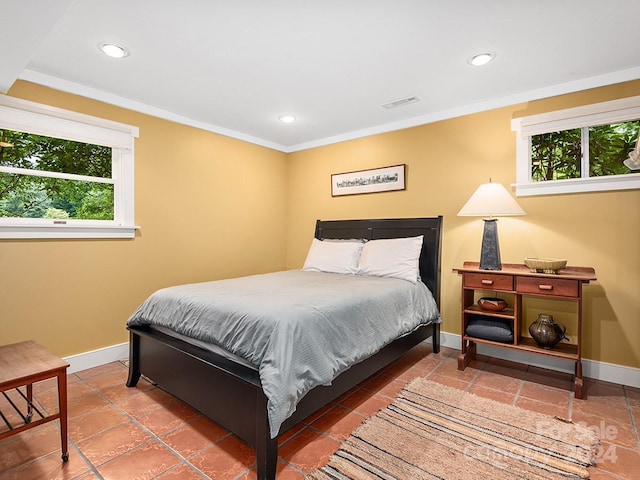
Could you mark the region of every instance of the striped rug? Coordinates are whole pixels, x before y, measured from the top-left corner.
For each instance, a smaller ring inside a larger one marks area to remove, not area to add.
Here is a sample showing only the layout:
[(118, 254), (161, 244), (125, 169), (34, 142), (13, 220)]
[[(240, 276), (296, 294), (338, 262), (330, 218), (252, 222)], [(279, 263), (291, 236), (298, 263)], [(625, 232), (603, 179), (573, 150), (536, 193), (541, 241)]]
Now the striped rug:
[(584, 426), (507, 405), (426, 380), (418, 378), (410, 382), (399, 394), (395, 401), (359, 426), (332, 457), (327, 465), (306, 475), (306, 480), (387, 479), (411, 480), (430, 479), (473, 480), (496, 479), (504, 480), (517, 479), (545, 480), (590, 478), (586, 466), (593, 465), (599, 440), (595, 431)]

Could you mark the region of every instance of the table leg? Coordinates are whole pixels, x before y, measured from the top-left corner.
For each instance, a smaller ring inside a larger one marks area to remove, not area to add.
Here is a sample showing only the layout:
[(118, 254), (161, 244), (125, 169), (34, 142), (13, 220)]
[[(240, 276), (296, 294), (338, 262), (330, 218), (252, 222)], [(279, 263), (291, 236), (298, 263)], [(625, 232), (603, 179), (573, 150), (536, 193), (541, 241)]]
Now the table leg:
[(61, 444), (62, 456), (63, 462), (67, 462), (69, 457), (68, 453), (67, 408), (67, 384), (66, 371), (63, 371), (57, 375), (58, 385), (58, 398), (60, 417)]
[(574, 386), (574, 394), (575, 398), (582, 399), (583, 397), (583, 382), (582, 365), (581, 360), (577, 360), (576, 363), (575, 373)]
[(27, 413), (25, 419), (25, 424), (26, 424), (30, 423), (33, 415), (33, 384), (31, 383), (26, 386), (27, 396)]
[(468, 345), (464, 344), (468, 341), (463, 340), (462, 350), (458, 357), (458, 370), (464, 370), (475, 357), (476, 355), (476, 344), (473, 342), (468, 342)]

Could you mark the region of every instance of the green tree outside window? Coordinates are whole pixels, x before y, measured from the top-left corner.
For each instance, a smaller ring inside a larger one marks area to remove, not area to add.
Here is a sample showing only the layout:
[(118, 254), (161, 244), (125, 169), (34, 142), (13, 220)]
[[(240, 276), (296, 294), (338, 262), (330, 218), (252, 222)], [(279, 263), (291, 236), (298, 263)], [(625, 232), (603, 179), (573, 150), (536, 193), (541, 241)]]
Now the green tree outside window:
[(7, 167), (0, 175), (0, 217), (29, 218), (56, 218), (114, 220), (114, 191), (112, 178), (112, 148), (103, 146), (8, 130), (0, 130), (0, 167)]
[[(531, 136), (531, 173), (533, 182), (589, 177), (597, 177), (635, 173), (623, 164), (624, 160), (628, 158), (629, 152), (634, 149), (640, 127), (640, 120), (613, 124), (573, 129)], [(583, 138), (588, 139), (588, 172), (582, 172)]]

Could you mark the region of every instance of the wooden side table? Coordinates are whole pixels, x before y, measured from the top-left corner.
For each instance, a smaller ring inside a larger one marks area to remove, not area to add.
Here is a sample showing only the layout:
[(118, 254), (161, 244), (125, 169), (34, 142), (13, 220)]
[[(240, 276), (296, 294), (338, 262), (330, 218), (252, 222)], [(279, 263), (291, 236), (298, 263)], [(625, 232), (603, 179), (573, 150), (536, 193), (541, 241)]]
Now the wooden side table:
[[(515, 264), (503, 264), (501, 271), (481, 270), (477, 262), (464, 262), (464, 266), (453, 270), (462, 275), (461, 352), (458, 358), (458, 368), (463, 371), (475, 356), (477, 344), (486, 344), (491, 346), (511, 349), (569, 360), (575, 362), (574, 393), (576, 398), (582, 398), (583, 388), (582, 361), (582, 286), (596, 280), (595, 271), (592, 267), (576, 267), (568, 266), (556, 274), (532, 273), (525, 265)], [(576, 343), (572, 344), (560, 343), (551, 349), (545, 349), (538, 346), (532, 338), (521, 335), (526, 324), (522, 309), (522, 301), (524, 297), (533, 297), (577, 303), (576, 325), (577, 329)], [(467, 329), (470, 321), (476, 317), (506, 321), (513, 328), (513, 341), (501, 342), (475, 337), (468, 334)], [(510, 306), (502, 311), (496, 312), (484, 310), (476, 304), (476, 293), (502, 294), (510, 299)]]
[[(51, 421), (60, 420), (62, 458), (64, 462), (68, 461), (67, 408), (67, 387), (66, 370), (70, 365), (54, 355), (33, 340), (9, 345), (0, 346), (0, 392), (6, 397), (10, 404), (22, 418), (24, 423), (18, 426), (13, 426), (0, 411), (2, 417), (9, 430), (0, 433), (0, 439), (10, 436)], [(57, 378), (58, 398), (58, 413), (45, 416), (33, 405), (33, 384), (51, 378)], [(18, 393), (26, 402), (26, 409), (25, 414), (14, 401), (10, 399), (6, 392), (15, 388)], [(19, 387), (26, 387), (22, 391)]]

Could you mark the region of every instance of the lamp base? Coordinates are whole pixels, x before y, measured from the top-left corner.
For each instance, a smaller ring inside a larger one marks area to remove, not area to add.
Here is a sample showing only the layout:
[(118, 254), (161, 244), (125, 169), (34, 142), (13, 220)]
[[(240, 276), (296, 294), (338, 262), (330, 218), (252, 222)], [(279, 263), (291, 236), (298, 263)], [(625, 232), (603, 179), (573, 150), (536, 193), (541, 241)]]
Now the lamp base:
[(502, 270), (497, 231), (497, 219), (493, 218), (489, 219), (483, 219), (484, 223), (484, 227), (480, 260), (479, 269), (484, 270)]

